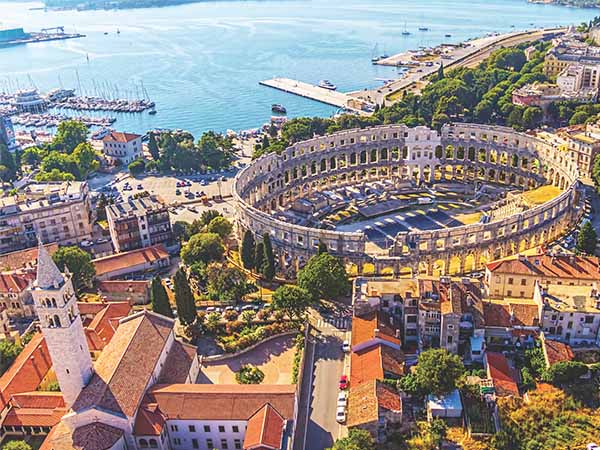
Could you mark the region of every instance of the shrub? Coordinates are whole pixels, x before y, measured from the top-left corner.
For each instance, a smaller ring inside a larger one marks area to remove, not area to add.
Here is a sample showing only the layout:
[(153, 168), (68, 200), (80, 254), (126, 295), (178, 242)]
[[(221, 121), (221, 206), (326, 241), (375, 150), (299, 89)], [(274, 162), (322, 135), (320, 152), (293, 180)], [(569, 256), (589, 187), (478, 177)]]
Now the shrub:
[(234, 310), (226, 310), (223, 315), (224, 318), (228, 321), (233, 321), (237, 319), (238, 317), (238, 312)]
[(264, 379), (264, 374), (259, 368), (249, 365), (243, 365), (240, 369), (236, 374), (236, 381), (240, 384), (260, 384)]

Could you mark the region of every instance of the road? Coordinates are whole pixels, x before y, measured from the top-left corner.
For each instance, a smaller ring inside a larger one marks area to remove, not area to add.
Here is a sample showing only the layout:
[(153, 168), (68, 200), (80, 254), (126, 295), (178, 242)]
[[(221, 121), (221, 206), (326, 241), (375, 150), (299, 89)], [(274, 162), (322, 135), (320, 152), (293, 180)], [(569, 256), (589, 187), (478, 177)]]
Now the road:
[(300, 419), (298, 425), (306, 430), (305, 437), (299, 432), (295, 444), (295, 450), (321, 450), (331, 447), (337, 439), (347, 434), (347, 429), (336, 422), (336, 415), (339, 377), (345, 372), (348, 376), (349, 358), (343, 352), (341, 348), (343, 341), (349, 338), (348, 328), (350, 324), (350, 319), (346, 317), (347, 313), (332, 315), (326, 318), (314, 312), (311, 315), (311, 322), (317, 331), (314, 341), (314, 364), (312, 373), (305, 373), (299, 414), (306, 416), (308, 408), (308, 420)]
[[(518, 32), (481, 38), (468, 42), (466, 47), (458, 48), (452, 52), (451, 60), (438, 57), (432, 60), (433, 65), (427, 66), (423, 64), (411, 69), (401, 78), (376, 89), (359, 91), (349, 94), (373, 103), (389, 105), (395, 102), (385, 98), (390, 93), (411, 89), (426, 82), (426, 78), (437, 72), (439, 65), (443, 61), (445, 68), (464, 67), (471, 67), (476, 66), (494, 51), (500, 48), (514, 46), (526, 42), (536, 41), (550, 34), (565, 31), (565, 29), (551, 29), (547, 30), (537, 30), (529, 32)], [(386, 59), (396, 64), (395, 58), (399, 59), (399, 54)]]

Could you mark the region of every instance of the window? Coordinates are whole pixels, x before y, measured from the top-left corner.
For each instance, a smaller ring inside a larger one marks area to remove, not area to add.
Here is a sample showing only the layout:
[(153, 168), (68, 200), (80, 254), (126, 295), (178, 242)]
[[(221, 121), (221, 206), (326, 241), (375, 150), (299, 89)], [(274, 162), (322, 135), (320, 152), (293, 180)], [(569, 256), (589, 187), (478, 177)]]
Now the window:
[(206, 433), (210, 433), (211, 429), (209, 425), (204, 425), (204, 432)]
[(140, 448), (147, 448), (148, 446), (148, 441), (147, 443), (146, 439), (140, 439), (139, 442)]
[(178, 425), (171, 425), (171, 431), (177, 432), (178, 430)]
[(195, 425), (189, 425), (189, 431), (192, 432), (196, 432), (196, 430)]
[(192, 446), (194, 449), (198, 449), (199, 448), (199, 444), (198, 439), (193, 438), (192, 441)]
[(181, 445), (181, 439), (179, 438), (174, 438), (174, 444), (177, 445)]
[(221, 439), (221, 450), (227, 450), (228, 448), (228, 443), (226, 439)]
[(450, 344), (453, 342), (453, 336), (448, 336), (447, 339), (447, 343)]
[(214, 448), (213, 441), (213, 440), (209, 438), (209, 439), (206, 440), (207, 447), (208, 449), (212, 449)]
[(220, 424), (218, 428), (220, 433), (224, 433), (225, 431), (225, 426), (221, 425)]
[(567, 329), (572, 329), (573, 325), (573, 322), (571, 321), (569, 321), (567, 325)]
[(594, 316), (585, 316), (585, 322), (586, 324), (590, 324), (594, 322)]
[(527, 282), (527, 280), (523, 278), (522, 280), (521, 278), (521, 284), (522, 286), (526, 286)]
[(232, 432), (237, 433), (239, 432), (239, 427), (234, 425), (233, 427), (232, 425)]
[(241, 442), (241, 440), (239, 439), (235, 439), (234, 442), (234, 448), (238, 450), (242, 449)]
[(508, 278), (508, 284), (511, 285), (512, 285), (514, 281), (513, 278)]
[(153, 439), (153, 438), (149, 440), (149, 444), (150, 448), (157, 448), (158, 446), (156, 439)]

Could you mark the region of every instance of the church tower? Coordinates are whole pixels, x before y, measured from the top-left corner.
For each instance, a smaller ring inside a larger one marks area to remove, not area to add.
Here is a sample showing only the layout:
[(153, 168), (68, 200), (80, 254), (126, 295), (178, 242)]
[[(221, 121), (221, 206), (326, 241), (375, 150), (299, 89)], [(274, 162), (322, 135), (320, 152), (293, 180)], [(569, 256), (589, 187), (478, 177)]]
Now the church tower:
[(81, 391), (87, 384), (91, 378), (93, 367), (84, 329), (77, 305), (77, 301), (70, 274), (62, 274), (40, 241), (38, 253), (37, 278), (33, 285), (32, 292), (35, 307), (50, 354), (55, 372), (67, 407), (71, 407)]

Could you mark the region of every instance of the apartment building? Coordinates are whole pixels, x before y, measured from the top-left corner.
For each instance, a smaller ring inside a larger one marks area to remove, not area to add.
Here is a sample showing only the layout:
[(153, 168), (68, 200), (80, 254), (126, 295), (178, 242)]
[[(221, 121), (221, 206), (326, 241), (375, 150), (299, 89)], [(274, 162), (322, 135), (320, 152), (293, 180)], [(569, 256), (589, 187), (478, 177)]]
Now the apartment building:
[(540, 325), (547, 339), (561, 341), (570, 345), (579, 344), (600, 345), (599, 333), (600, 329), (600, 295), (596, 284), (592, 285), (580, 285), (576, 286), (556, 284), (544, 285), (540, 283), (536, 283), (534, 295), (534, 300), (540, 309)]
[(76, 245), (83, 240), (92, 239), (93, 214), (90, 207), (89, 188), (86, 182), (69, 181), (65, 182), (31, 183), (25, 186), (15, 194), (0, 198), (0, 253), (11, 252), (36, 245), (38, 237), (45, 243), (55, 242), (61, 245)]
[(141, 135), (113, 131), (102, 138), (103, 148), (103, 154), (109, 165), (126, 165), (143, 156), (142, 139)]
[(34, 272), (27, 272), (21, 273), (14, 272), (10, 273), (0, 273), (0, 308), (5, 311), (8, 317), (30, 317), (35, 316), (35, 312), (32, 297), (29, 289), (35, 277)]
[[(544, 75), (551, 77), (556, 77), (570, 65), (579, 64), (588, 67), (596, 66), (600, 64), (600, 48), (592, 46), (584, 42), (576, 40), (569, 36), (554, 39), (553, 46), (548, 52), (544, 61)], [(598, 82), (597, 77), (595, 82)], [(591, 78), (589, 83), (592, 83)]]
[(133, 198), (116, 204), (106, 206), (107, 218), (111, 239), (116, 252), (125, 252), (162, 243), (167, 245), (173, 241), (173, 235), (167, 206), (155, 195), (137, 198)]

